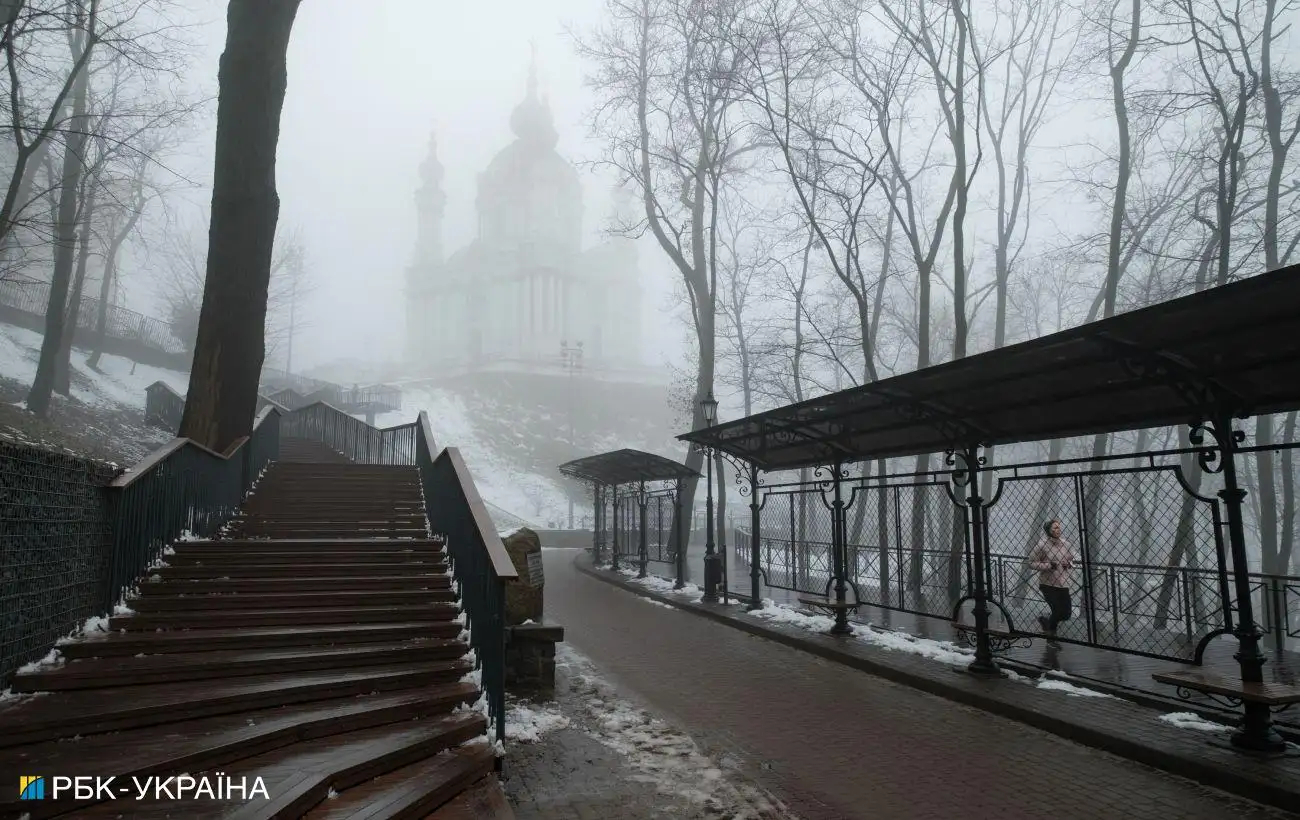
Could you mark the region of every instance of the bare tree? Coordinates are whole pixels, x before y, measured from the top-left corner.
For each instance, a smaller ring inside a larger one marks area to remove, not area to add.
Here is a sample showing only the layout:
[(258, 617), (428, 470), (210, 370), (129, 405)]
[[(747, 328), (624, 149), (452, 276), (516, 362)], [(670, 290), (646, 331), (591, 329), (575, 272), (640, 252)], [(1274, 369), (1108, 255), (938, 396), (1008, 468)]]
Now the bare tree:
[[(590, 63), (589, 83), (600, 96), (593, 127), (610, 145), (603, 161), (640, 189), (645, 220), (626, 232), (648, 230), (681, 276), (691, 312), (698, 357), (692, 430), (705, 425), (699, 400), (714, 389), (716, 327), (717, 222), (723, 178), (734, 172), (748, 147), (739, 141), (733, 120), (744, 62), (730, 30), (738, 23), (738, 3), (731, 0), (607, 0), (605, 25), (577, 41), (578, 53)], [(692, 507), (697, 482), (688, 480), (682, 490), (686, 508)], [(692, 449), (686, 460), (687, 466), (698, 470), (703, 457)]]
[(217, 118), (216, 155), (204, 295), (187, 398), (179, 434), (220, 453), (251, 432), (265, 350), (265, 319), (272, 253), (280, 203), (275, 184), (275, 160), (282, 107), (287, 84), (286, 52), (299, 0), (230, 0), (227, 16), (228, 32), (219, 70), (220, 93)]

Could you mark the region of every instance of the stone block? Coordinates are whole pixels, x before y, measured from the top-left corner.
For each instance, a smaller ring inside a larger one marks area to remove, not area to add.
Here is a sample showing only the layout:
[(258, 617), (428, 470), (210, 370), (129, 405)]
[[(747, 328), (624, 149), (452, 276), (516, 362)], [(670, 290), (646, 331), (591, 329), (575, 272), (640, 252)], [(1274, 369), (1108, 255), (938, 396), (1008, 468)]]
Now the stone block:
[(543, 614), (543, 590), (544, 580), (541, 570), (541, 553), (540, 540), (536, 532), (528, 528), (520, 528), (502, 540), (518, 575), (518, 579), (505, 583), (505, 614), (507, 626), (514, 626), (529, 620), (540, 621)]

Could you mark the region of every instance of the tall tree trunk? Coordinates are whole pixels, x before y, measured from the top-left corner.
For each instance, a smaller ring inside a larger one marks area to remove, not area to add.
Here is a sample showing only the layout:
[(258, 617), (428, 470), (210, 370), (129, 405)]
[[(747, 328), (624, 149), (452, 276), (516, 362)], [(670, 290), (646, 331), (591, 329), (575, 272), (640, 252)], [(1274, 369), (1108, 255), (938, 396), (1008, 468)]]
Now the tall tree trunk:
[(275, 164), (281, 114), (287, 83), (286, 52), (300, 0), (230, 0), (227, 16), (228, 32), (219, 68), (219, 92), (213, 192), (204, 295), (186, 403), (179, 434), (219, 452), (251, 432), (257, 399), (257, 388), (265, 354), (265, 321), (272, 252), (279, 207), (275, 181)]
[(78, 252), (75, 276), (55, 365), (54, 391), (64, 396), (70, 396), (70, 364), (71, 350), (80, 318), (82, 301), (89, 258), (93, 216), (96, 206), (96, 184), (88, 185), (82, 209)]
[[(74, 32), (71, 40), (74, 66), (81, 67), (73, 83), (73, 104), (61, 170), (59, 203), (54, 230), (55, 253), (50, 292), (46, 310), (44, 332), (37, 370), (27, 401), (28, 410), (41, 418), (48, 416), (55, 379), (57, 362), (64, 331), (68, 293), (71, 283), (77, 239), (77, 209), (88, 129), (87, 102), (89, 87), (89, 72), (85, 67), (85, 56), (89, 46), (89, 36), (83, 32)], [(78, 9), (78, 21), (83, 24), (86, 19), (84, 12)]]
[(1130, 127), (1125, 87), (1125, 74), (1132, 61), (1141, 36), (1141, 12), (1142, 0), (1132, 0), (1130, 30), (1124, 49), (1119, 60), (1114, 63), (1110, 69), (1112, 96), (1118, 134), (1118, 147), (1119, 153), (1109, 235), (1107, 276), (1104, 288), (1104, 316), (1109, 317), (1115, 314), (1120, 273), (1120, 255), (1127, 193), (1131, 172), (1132, 153)]

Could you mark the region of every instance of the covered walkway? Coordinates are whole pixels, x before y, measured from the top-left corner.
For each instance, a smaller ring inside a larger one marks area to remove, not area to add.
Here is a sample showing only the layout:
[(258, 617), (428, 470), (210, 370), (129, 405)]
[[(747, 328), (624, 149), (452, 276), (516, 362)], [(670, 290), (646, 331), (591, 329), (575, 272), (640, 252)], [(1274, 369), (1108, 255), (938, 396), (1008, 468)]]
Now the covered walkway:
[(1061, 820), (1094, 820), (1099, 817), (1156, 818), (1280, 818), (1289, 816), (986, 713), (854, 670), (681, 611), (653, 605), (624, 590), (576, 571), (573, 550), (546, 551), (547, 617), (566, 624), (566, 638), (621, 689), (675, 720), (714, 756), (738, 760), (745, 773), (810, 820), (894, 818), (949, 820), (954, 817), (1052, 817)]

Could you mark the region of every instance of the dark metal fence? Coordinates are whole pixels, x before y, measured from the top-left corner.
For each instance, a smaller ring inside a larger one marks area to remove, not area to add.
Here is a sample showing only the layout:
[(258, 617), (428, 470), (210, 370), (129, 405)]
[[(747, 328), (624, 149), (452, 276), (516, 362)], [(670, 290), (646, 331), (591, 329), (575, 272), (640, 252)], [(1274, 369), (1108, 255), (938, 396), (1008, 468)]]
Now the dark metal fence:
[(281, 434), (286, 437), (310, 439), (321, 442), (358, 463), (400, 465), (416, 465), (418, 423), (411, 423), (383, 429), (373, 427), (326, 403), (318, 403), (292, 411), (282, 422)]
[(431, 532), (445, 538), (450, 565), (457, 583), (478, 668), (481, 673), (480, 684), (487, 697), (490, 716), (494, 723), (496, 741), (505, 742), (505, 627), (504, 610), (505, 582), (517, 579), (517, 574), (458, 450), (446, 447), (435, 459), (436, 448), (426, 413), (421, 412), (415, 427), (415, 463), (420, 473)]
[(185, 398), (162, 381), (151, 384), (146, 390), (145, 419), (146, 424), (157, 426), (175, 433), (179, 429), (184, 412)]
[[(992, 496), (987, 507), (987, 580), (995, 627), (1040, 635), (1038, 616), (1046, 612), (1030, 556), (1041, 541), (1046, 521), (1059, 520), (1075, 555), (1076, 568), (1067, 575), (1075, 616), (1059, 627), (1059, 638), (1128, 653), (1187, 661), (1198, 660), (1205, 641), (1232, 628), (1234, 567), (1228, 566), (1224, 527), (1218, 500), (1200, 487), (1201, 475), (1188, 479), (1178, 450), (1133, 455), (1083, 464), (1080, 460), (985, 468), (993, 477)], [(957, 603), (973, 593), (973, 562), (967, 506), (955, 502), (947, 472), (847, 479), (843, 486), (847, 542), (844, 574), (854, 596), (864, 604), (944, 618), (963, 617)], [(830, 480), (817, 480), (759, 487), (759, 568), (767, 587), (826, 596), (835, 578)], [(1249, 573), (1260, 628), (1278, 651), (1300, 634), (1300, 576)], [(748, 563), (752, 555), (751, 527), (737, 527), (734, 554)]]
[[(184, 354), (187, 346), (176, 336), (170, 323), (115, 305), (109, 305), (106, 313), (105, 336), (138, 342), (148, 347), (170, 354)], [(0, 281), (0, 303), (24, 313), (40, 316), (45, 314), (49, 300), (50, 284), (27, 280)], [(83, 295), (78, 308), (77, 327), (94, 330), (98, 325), (99, 299)]]
[(202, 536), (211, 535), (230, 518), (267, 463), (278, 453), (279, 413), (272, 408), (259, 415), (251, 436), (236, 443), (227, 454), (216, 454), (187, 440), (177, 440), (158, 450), (127, 472), (80, 458), (0, 441), (0, 664), (0, 680), (44, 653), (54, 642), (89, 617), (108, 611), (168, 544), (187, 531)]

